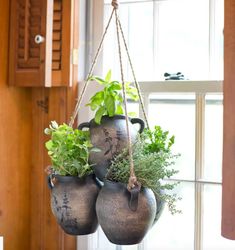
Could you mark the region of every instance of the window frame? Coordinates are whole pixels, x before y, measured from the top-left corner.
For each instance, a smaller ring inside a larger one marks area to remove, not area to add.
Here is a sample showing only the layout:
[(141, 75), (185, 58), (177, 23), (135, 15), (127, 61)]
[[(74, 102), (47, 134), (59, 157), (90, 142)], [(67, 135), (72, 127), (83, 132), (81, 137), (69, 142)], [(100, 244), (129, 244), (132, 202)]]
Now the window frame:
[[(195, 115), (195, 125), (196, 129), (195, 134), (195, 180), (190, 180), (172, 179), (177, 181), (194, 183), (195, 187), (195, 217), (194, 221), (195, 225), (194, 240), (194, 249), (198, 250), (202, 249), (202, 223), (203, 189), (203, 184), (222, 185), (222, 182), (217, 182), (204, 180), (202, 174), (203, 173), (204, 157), (205, 109), (206, 102), (205, 100), (206, 94), (223, 94), (223, 80), (207, 80), (205, 81), (140, 81), (140, 87), (147, 112), (148, 114), (149, 95), (152, 93), (194, 93), (196, 98), (195, 107), (196, 110)], [(88, 25), (86, 25), (87, 51), (87, 57), (86, 65), (90, 65), (103, 32), (104, 20), (103, 21), (104, 5), (104, 0), (87, 0), (88, 3), (86, 12), (87, 14)], [(78, 243), (78, 249), (91, 250), (95, 249), (100, 250), (98, 242), (99, 233), (79, 238)], [(215, 16), (212, 14), (215, 8), (215, 0), (210, 0), (210, 16), (209, 21), (210, 25), (209, 40), (209, 53), (212, 54), (215, 48), (214, 37)], [(103, 57), (101, 52), (94, 74), (102, 74), (103, 70), (102, 62)], [(91, 114), (87, 115), (87, 111), (80, 111), (80, 116), (87, 120)], [(145, 240), (140, 244), (138, 246), (138, 250), (146, 250), (145, 245)], [(213, 57), (210, 57), (210, 75), (214, 67), (213, 62)], [(121, 250), (122, 246), (116, 246), (116, 250)], [(157, 1), (164, 1), (162, 0), (153, 0), (155, 6)], [(157, 17), (155, 17), (156, 22), (155, 25), (158, 25), (157, 21)], [(142, 112), (140, 112), (140, 117), (143, 118)], [(88, 71), (86, 66), (84, 71)], [(82, 85), (83, 81), (79, 83)]]

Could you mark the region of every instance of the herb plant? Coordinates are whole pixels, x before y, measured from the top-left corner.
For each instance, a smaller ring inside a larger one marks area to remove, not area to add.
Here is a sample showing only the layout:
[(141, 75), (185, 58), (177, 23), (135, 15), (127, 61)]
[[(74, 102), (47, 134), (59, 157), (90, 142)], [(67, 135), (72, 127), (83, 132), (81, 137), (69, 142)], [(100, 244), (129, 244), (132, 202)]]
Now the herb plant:
[(45, 129), (45, 134), (50, 135), (51, 139), (47, 141), (45, 145), (47, 149), (52, 162), (52, 169), (56, 174), (65, 175), (77, 176), (81, 177), (89, 175), (93, 172), (91, 167), (88, 162), (89, 151), (92, 146), (90, 142), (89, 135), (89, 131), (82, 131), (71, 127), (65, 124), (59, 125), (54, 121), (52, 121), (48, 128)]
[[(122, 84), (121, 82), (111, 80), (111, 69), (107, 74), (105, 78), (106, 79), (103, 79), (97, 76), (93, 76), (88, 80), (93, 80), (103, 86), (103, 90), (102, 90), (98, 92), (90, 98), (90, 102), (86, 105), (90, 107), (92, 111), (96, 111), (95, 116), (95, 123), (100, 124), (102, 116), (107, 115), (112, 118), (115, 115), (119, 115), (124, 113), (123, 108)], [(125, 86), (127, 97), (134, 101), (138, 100), (137, 90), (127, 82), (126, 81)]]
[[(150, 188), (155, 194), (157, 196), (167, 203), (170, 211), (173, 214), (180, 211), (176, 209), (175, 203), (179, 198), (176, 194), (172, 194), (165, 192), (168, 190), (172, 190), (179, 183), (169, 183), (162, 181), (166, 178), (169, 178), (178, 172), (171, 167), (175, 164), (175, 161), (178, 156), (171, 153), (171, 147), (174, 143), (174, 137), (169, 137), (168, 132), (162, 130), (160, 126), (156, 126), (152, 131), (147, 129), (146, 128), (137, 141), (133, 146), (133, 156), (135, 171), (136, 176), (140, 184), (144, 187)], [(107, 174), (106, 178), (112, 181), (127, 183), (129, 178), (130, 172), (130, 168), (129, 157), (127, 150), (125, 150), (115, 158), (110, 167)]]

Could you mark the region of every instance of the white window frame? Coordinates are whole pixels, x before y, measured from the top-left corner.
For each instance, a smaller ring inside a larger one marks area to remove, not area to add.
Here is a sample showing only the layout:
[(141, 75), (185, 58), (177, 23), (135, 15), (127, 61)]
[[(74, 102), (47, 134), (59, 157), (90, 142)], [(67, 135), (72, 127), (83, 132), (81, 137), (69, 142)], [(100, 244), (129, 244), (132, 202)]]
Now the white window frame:
[[(195, 135), (196, 139), (195, 144), (195, 180), (188, 180), (174, 179), (183, 182), (195, 183), (195, 223), (194, 246), (194, 250), (202, 250), (202, 189), (204, 184), (209, 184), (222, 185), (222, 182), (214, 182), (203, 179), (202, 173), (204, 161), (204, 134), (205, 130), (204, 126), (205, 122), (205, 98), (207, 94), (223, 94), (223, 82), (218, 80), (212, 81), (162, 81), (140, 82), (140, 86), (147, 112), (148, 112), (149, 97), (151, 93), (190, 93), (195, 94), (196, 100), (195, 111), (196, 119), (196, 128)], [(103, 32), (103, 20), (104, 4), (103, 0), (79, 0), (82, 2), (86, 2), (88, 9), (86, 9), (86, 20), (88, 19), (92, 20), (86, 27), (86, 36), (84, 36), (80, 42), (81, 49), (85, 49), (82, 45), (86, 44), (86, 55), (80, 63), (84, 72), (88, 71), (87, 65), (90, 65)], [(95, 234), (87, 236), (79, 237), (77, 243), (77, 249), (90, 250), (102, 250), (97, 244), (99, 236), (100, 235)], [(214, 47), (214, 31), (213, 27), (215, 18), (213, 14), (212, 14), (215, 7), (214, 0), (210, 0), (210, 33), (209, 37), (210, 45), (210, 49), (209, 53), (213, 55)], [(79, 122), (86, 121), (91, 118), (91, 114), (86, 110), (81, 110), (79, 114)], [(102, 52), (94, 73), (95, 74), (102, 74), (103, 70), (102, 63)], [(83, 73), (83, 77), (80, 77), (79, 88), (81, 90), (85, 76)], [(138, 250), (146, 250), (144, 240), (143, 243), (138, 246)], [(210, 72), (213, 72), (213, 57), (210, 57)], [(116, 246), (116, 250), (122, 250), (121, 246)], [(86, 96), (84, 102), (88, 102), (88, 96)], [(157, 17), (155, 17), (156, 22), (155, 25), (158, 26)], [(90, 87), (90, 91), (97, 91)], [(166, 1), (164, 0), (156, 0), (153, 2), (162, 1)], [(143, 117), (142, 112), (140, 112), (140, 117)], [(84, 14), (84, 9), (80, 11)], [(86, 56), (86, 62), (84, 65), (85, 59)]]

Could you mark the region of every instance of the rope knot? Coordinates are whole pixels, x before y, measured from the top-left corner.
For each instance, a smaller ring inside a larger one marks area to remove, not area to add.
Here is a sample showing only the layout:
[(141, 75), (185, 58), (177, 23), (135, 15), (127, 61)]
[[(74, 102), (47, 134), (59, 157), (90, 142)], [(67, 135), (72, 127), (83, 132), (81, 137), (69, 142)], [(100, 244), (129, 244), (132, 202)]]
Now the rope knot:
[(113, 9), (118, 9), (119, 3), (118, 5), (118, 0), (112, 0), (112, 1), (111, 5), (115, 8)]
[(130, 190), (137, 186), (138, 187), (140, 188), (140, 184), (137, 180), (137, 177), (135, 176), (130, 176), (128, 184), (128, 190)]

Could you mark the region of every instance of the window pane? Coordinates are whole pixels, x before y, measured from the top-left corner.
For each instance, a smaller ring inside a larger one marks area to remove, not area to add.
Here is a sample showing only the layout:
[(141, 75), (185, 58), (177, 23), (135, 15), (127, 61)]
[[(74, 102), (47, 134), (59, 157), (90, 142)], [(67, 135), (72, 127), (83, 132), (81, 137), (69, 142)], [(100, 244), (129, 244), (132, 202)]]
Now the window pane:
[(195, 95), (181, 94), (154, 94), (150, 95), (149, 116), (149, 120), (151, 127), (156, 125), (160, 125), (164, 130), (168, 130), (170, 135), (175, 135), (175, 144), (173, 149), (175, 153), (180, 153), (181, 155), (177, 160), (176, 166), (174, 167), (180, 171), (174, 178), (194, 180), (195, 154)]
[(212, 17), (213, 26), (210, 28), (213, 28), (212, 33), (214, 37), (212, 37), (212, 41), (211, 56), (210, 60), (211, 72), (211, 79), (223, 79), (223, 62), (224, 56), (223, 58), (224, 50), (224, 37), (223, 33), (224, 25), (224, 0), (213, 0), (214, 6), (214, 14)]
[(161, 1), (157, 2), (159, 6), (157, 16), (158, 14), (159, 23), (157, 29), (159, 29), (158, 33), (157, 42), (159, 47), (157, 55), (159, 76), (157, 76), (162, 78), (164, 73), (168, 72), (172, 73), (181, 72), (185, 75), (187, 79), (193, 80), (202, 79), (200, 80), (208, 79), (209, 65), (209, 0), (199, 0), (195, 1), (185, 0), (178, 0), (176, 1)]
[[(147, 1), (141, 0), (121, 0), (119, 8), (120, 17), (138, 80), (144, 81), (153, 80), (163, 80), (165, 72), (173, 73), (182, 72), (186, 79), (192, 80), (223, 79), (223, 54), (224, 0), (163, 0)], [(108, 31), (108, 37), (105, 42), (104, 51), (104, 71), (106, 72), (110, 67), (115, 73), (116, 78), (120, 76), (118, 62), (116, 31), (113, 23), (112, 29)], [(131, 73), (126, 58), (124, 61), (125, 79), (132, 80)], [(111, 12), (111, 0), (105, 2), (105, 24)]]
[(146, 250), (153, 250), (157, 249), (162, 250), (193, 250), (194, 248), (194, 184), (182, 182), (175, 190), (179, 195), (183, 199), (177, 203), (177, 207), (182, 211), (182, 214), (171, 215), (168, 211), (167, 207), (165, 207), (164, 211), (159, 220), (153, 227), (150, 231), (147, 237), (146, 244)]
[(235, 241), (231, 241), (226, 239), (221, 236), (221, 185), (204, 185), (204, 194), (203, 205), (204, 203), (203, 212), (203, 246), (202, 250), (230, 250), (235, 249)]
[[(138, 80), (149, 80), (153, 79), (153, 2), (140, 2), (142, 3), (128, 4), (120, 5), (119, 9), (119, 13), (128, 46)], [(112, 69), (115, 79), (120, 79), (120, 71), (118, 51), (117, 42), (115, 22), (113, 22), (107, 34), (104, 45), (103, 58), (103, 69), (104, 73), (111, 69)], [(122, 45), (122, 51), (124, 70), (124, 76), (125, 80), (133, 81), (133, 77), (130, 70), (129, 64), (127, 60), (126, 53)], [(110, 16), (111, 10), (110, 5), (105, 6), (105, 24)]]
[(222, 151), (223, 129), (223, 114), (222, 95), (206, 95), (205, 122), (205, 159), (204, 174), (204, 178), (211, 181), (222, 181)]

